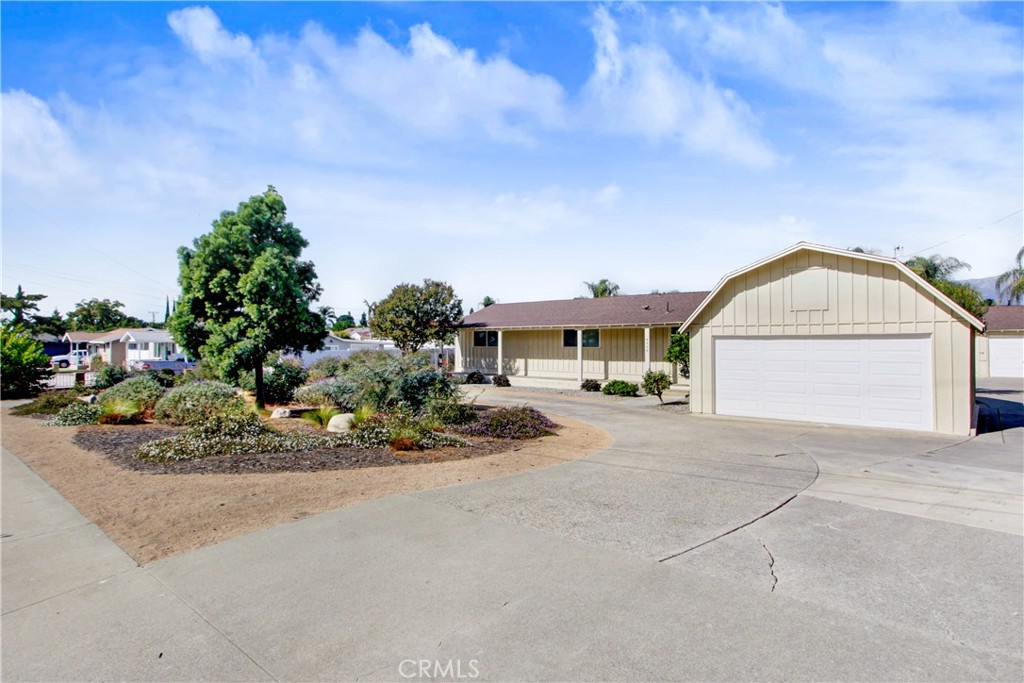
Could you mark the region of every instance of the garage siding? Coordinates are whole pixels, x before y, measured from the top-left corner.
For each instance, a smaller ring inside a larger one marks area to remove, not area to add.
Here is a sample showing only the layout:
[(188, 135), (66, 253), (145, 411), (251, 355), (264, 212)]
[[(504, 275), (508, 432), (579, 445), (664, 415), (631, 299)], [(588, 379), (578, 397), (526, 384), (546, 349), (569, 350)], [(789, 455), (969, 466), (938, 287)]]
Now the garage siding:
[[(928, 334), (932, 337), (935, 391), (935, 429), (940, 432), (968, 434), (972, 425), (972, 329), (943, 303), (893, 265), (811, 250), (800, 250), (730, 279), (691, 324), (691, 412), (714, 413), (714, 338), (728, 336), (836, 336)], [(803, 300), (820, 301), (813, 308), (800, 305)]]

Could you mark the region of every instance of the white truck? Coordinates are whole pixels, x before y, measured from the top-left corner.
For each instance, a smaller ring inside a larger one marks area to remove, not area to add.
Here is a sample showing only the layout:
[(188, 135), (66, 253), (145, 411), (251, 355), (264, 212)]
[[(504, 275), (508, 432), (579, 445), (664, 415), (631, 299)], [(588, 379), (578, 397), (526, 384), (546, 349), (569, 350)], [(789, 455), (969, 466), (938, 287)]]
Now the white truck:
[(71, 367), (78, 368), (88, 367), (90, 358), (87, 350), (75, 350), (65, 354), (55, 356), (50, 359), (51, 364), (63, 369)]

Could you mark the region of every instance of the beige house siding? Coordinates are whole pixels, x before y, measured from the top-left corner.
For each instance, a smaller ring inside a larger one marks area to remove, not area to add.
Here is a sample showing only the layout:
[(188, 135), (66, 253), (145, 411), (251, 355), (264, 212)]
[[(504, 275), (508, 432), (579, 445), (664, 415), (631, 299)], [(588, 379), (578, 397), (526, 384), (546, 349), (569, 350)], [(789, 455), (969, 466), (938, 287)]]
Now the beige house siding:
[(972, 367), (974, 330), (943, 301), (894, 265), (808, 249), (796, 251), (728, 280), (691, 322), (691, 413), (714, 413), (714, 338), (729, 336), (817, 336), (929, 334), (932, 339), (935, 429), (940, 432), (968, 434), (972, 426), (973, 398), (973, 378)]
[[(579, 375), (577, 348), (562, 346), (563, 329), (545, 329), (541, 330), (503, 330), (502, 347), (503, 358), (502, 372), (512, 377), (531, 377), (547, 379), (577, 379)], [(600, 347), (583, 349), (583, 378), (602, 380), (614, 379), (639, 380), (646, 371), (643, 328), (599, 328), (600, 332)], [(465, 329), (460, 331), (457, 346), (461, 369), (466, 372), (475, 370), (487, 374), (497, 374), (497, 347), (473, 347), (473, 333), (480, 330)], [(663, 361), (670, 339), (670, 327), (652, 327), (650, 334), (650, 369), (667, 372), (675, 380), (673, 364)]]

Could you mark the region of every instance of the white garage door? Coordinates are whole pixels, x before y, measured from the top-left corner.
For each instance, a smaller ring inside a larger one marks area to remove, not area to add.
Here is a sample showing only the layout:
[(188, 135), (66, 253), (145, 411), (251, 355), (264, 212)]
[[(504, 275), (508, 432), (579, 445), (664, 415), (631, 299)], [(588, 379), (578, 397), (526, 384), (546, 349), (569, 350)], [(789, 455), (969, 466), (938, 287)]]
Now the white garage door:
[(1024, 377), (1024, 337), (989, 337), (990, 377)]
[(931, 431), (933, 427), (932, 346), (929, 336), (889, 336), (882, 337), (755, 338), (751, 337), (721, 337), (715, 339), (715, 407), (718, 414)]

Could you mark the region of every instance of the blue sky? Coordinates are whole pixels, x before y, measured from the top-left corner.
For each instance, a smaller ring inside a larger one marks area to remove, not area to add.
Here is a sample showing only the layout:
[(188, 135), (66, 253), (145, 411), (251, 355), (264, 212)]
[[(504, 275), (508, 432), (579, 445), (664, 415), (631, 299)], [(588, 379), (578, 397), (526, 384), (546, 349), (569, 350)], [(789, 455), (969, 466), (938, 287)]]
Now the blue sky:
[(451, 282), (469, 310), (487, 294), (504, 302), (578, 296), (584, 280), (613, 279), (628, 293), (711, 288), (723, 274), (802, 240), (837, 246), (957, 256), (974, 266), (964, 277), (982, 277), (1005, 271), (1024, 239), (1020, 212), (1024, 201), (1024, 103), (1021, 4), (745, 3), (467, 3), (2, 3), (3, 189), (3, 292), (21, 284), (63, 311), (90, 296), (123, 300), (129, 313), (148, 318), (176, 293), (176, 249), (207, 230), (218, 214), (273, 183), (284, 196), (324, 286), (323, 303), (358, 314), (364, 300), (380, 300), (395, 283), (429, 277)]

